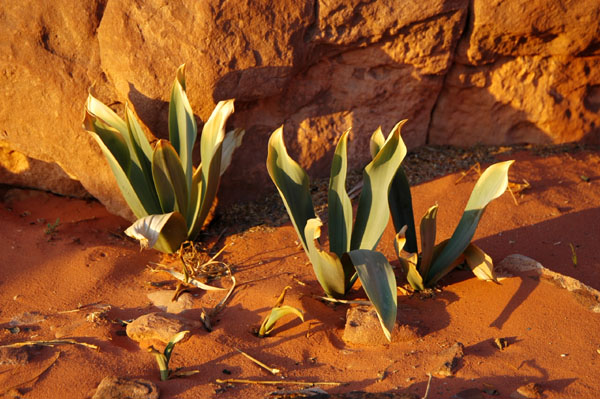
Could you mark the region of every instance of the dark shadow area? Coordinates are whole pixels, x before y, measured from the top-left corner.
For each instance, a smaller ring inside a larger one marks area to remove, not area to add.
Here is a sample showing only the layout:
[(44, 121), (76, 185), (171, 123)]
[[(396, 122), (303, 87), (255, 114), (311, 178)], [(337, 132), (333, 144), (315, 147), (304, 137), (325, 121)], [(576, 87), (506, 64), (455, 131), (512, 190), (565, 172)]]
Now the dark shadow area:
[[(550, 270), (572, 277), (596, 289), (600, 289), (600, 270), (597, 266), (600, 262), (600, 253), (595, 245), (584, 245), (583, 242), (590, 242), (590, 237), (598, 237), (598, 221), (600, 221), (600, 207), (564, 214), (552, 219), (502, 232), (502, 236), (493, 236), (477, 239), (474, 243), (483, 249), (498, 262), (511, 254), (522, 254), (534, 259)], [(573, 244), (578, 260), (577, 265), (573, 265), (572, 252), (569, 244)], [(543, 190), (541, 183), (535, 190)], [(551, 181), (543, 184), (552, 185)]]

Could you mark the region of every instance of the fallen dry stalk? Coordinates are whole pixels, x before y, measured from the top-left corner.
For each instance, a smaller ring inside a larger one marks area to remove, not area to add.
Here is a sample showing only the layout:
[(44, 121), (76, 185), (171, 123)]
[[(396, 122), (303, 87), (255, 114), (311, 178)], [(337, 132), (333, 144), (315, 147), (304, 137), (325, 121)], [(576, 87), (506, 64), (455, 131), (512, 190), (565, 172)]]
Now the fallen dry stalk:
[(294, 381), (277, 381), (259, 380), (233, 379), (224, 379), (226, 380), (217, 379), (215, 383), (223, 384), (234, 383), (247, 384), (270, 385), (294, 385), (309, 386), (320, 385), (337, 386), (342, 385), (342, 383), (336, 382), (316, 382)]
[(432, 375), (431, 373), (427, 373), (427, 374), (429, 377), (429, 378), (426, 389), (425, 393), (422, 399), (427, 399), (430, 389), (432, 379)]
[(237, 348), (234, 347), (237, 351), (256, 364), (262, 368), (270, 372), (271, 374), (276, 375), (281, 372), (280, 371), (280, 370), (276, 368), (272, 368), (266, 365), (255, 358)]
[(327, 297), (321, 296), (317, 296), (316, 298), (334, 303), (348, 304), (361, 305), (371, 305), (371, 301), (361, 300), (346, 300)]
[(60, 340), (50, 340), (46, 341), (42, 340), (38, 341), (31, 341), (19, 342), (0, 346), (0, 348), (16, 348), (25, 346), (38, 345), (52, 347), (56, 345), (61, 345), (68, 344), (84, 346), (92, 349), (99, 350), (99, 347), (96, 345), (80, 342), (70, 339), (62, 339)]

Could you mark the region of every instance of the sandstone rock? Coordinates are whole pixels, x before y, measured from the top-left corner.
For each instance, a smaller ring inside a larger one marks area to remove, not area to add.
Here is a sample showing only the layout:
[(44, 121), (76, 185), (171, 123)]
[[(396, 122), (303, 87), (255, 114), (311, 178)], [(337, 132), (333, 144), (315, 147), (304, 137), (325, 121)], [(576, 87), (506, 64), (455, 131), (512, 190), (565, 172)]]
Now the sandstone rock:
[(127, 325), (126, 330), (127, 336), (133, 340), (140, 343), (154, 341), (158, 341), (167, 344), (175, 334), (182, 331), (197, 327), (200, 323), (195, 323), (174, 317), (164, 313), (151, 313), (139, 317), (131, 323)]
[(439, 377), (453, 377), (464, 355), (464, 347), (462, 343), (458, 342), (443, 351), (439, 355), (439, 364), (432, 370), (432, 374)]
[(460, 55), (465, 52), (469, 62), (476, 65), (493, 62), (503, 56), (577, 56), (600, 55), (600, 46), (598, 26), (600, 26), (600, 3), (594, 0), (546, 0), (542, 1), (512, 0), (508, 1), (498, 0), (476, 0), (472, 2), (472, 24), (468, 29), (465, 42), (461, 44)]
[(455, 64), (446, 77), (445, 86), (438, 99), (431, 121), (430, 142), (434, 144), (471, 145), (479, 143), (489, 144), (532, 143), (562, 143), (581, 140), (587, 136), (600, 135), (600, 57), (570, 58), (561, 58), (534, 56), (520, 56), (502, 60), (476, 68), (468, 65)]
[(121, 377), (105, 377), (101, 382), (92, 398), (93, 399), (158, 399), (160, 394), (159, 388), (152, 382), (144, 379), (129, 379)]
[[(362, 0), (222, 2), (218, 0), (169, 2), (165, 0), (132, 4), (102, 0), (91, 0), (77, 7), (64, 0), (53, 1), (51, 5), (35, 0), (0, 3), (0, 136), (5, 151), (15, 151), (27, 157), (28, 172), (19, 174), (0, 172), (0, 182), (33, 186), (69, 195), (79, 195), (82, 186), (114, 213), (133, 219), (98, 146), (80, 126), (85, 98), (91, 85), (96, 96), (120, 112), (128, 101), (140, 117), (150, 139), (167, 137), (168, 102), (175, 69), (187, 62), (187, 91), (201, 126), (219, 99), (236, 98), (236, 111), (228, 125), (246, 128), (246, 136), (222, 182), (221, 203), (256, 198), (273, 189), (264, 167), (267, 140), (271, 132), (283, 123), (290, 153), (314, 176), (327, 176), (334, 144), (343, 131), (353, 126), (349, 148), (352, 168), (362, 167), (369, 160), (368, 137), (380, 124), (387, 133), (399, 119), (410, 119), (401, 134), (410, 148), (427, 143), (468, 145), (478, 143), (560, 143), (575, 140), (600, 141), (600, 11), (598, 1), (452, 0), (366, 1)], [(4, 157), (0, 166), (16, 161)]]
[(159, 290), (147, 294), (148, 297), (153, 304), (155, 306), (168, 313), (178, 314), (193, 308), (193, 296), (189, 293), (185, 292), (178, 297), (176, 301), (173, 301), (174, 290)]
[(578, 280), (566, 275), (555, 272), (545, 267), (533, 259), (520, 254), (514, 254), (506, 257), (497, 265), (497, 269), (513, 273), (534, 272), (546, 280), (568, 291), (573, 293), (578, 301), (595, 313), (600, 313), (600, 291), (583, 283)]
[[(385, 336), (375, 310), (373, 306), (358, 306), (347, 309), (346, 324), (342, 338), (346, 343), (358, 345), (373, 346), (377, 346), (389, 344), (389, 342)], [(392, 342), (405, 342), (414, 340), (420, 337), (415, 327), (397, 323), (392, 333)]]
[[(0, 6), (0, 68), (0, 104), (0, 141), (8, 144), (11, 150), (15, 150), (31, 158), (48, 163), (55, 163), (70, 177), (79, 181), (86, 190), (99, 199), (113, 212), (131, 218), (131, 212), (123, 206), (123, 201), (112, 174), (95, 143), (81, 128), (84, 103), (90, 86), (95, 82), (99, 95), (102, 99), (114, 97), (100, 66), (99, 47), (95, 36), (106, 2), (102, 0), (94, 0), (74, 7), (70, 2), (46, 4), (31, 0), (20, 2), (3, 2)], [(41, 182), (39, 188), (44, 188), (44, 175), (36, 175)]]
[(82, 198), (89, 197), (89, 193), (83, 188), (79, 182), (71, 178), (55, 163), (45, 162), (30, 158), (19, 152), (9, 148), (8, 144), (0, 141), (0, 183), (22, 187), (28, 187), (40, 189), (64, 195)]
[(535, 383), (530, 383), (520, 387), (514, 392), (510, 396), (511, 398), (518, 399), (538, 399), (542, 397), (542, 393), (543, 391), (540, 385)]

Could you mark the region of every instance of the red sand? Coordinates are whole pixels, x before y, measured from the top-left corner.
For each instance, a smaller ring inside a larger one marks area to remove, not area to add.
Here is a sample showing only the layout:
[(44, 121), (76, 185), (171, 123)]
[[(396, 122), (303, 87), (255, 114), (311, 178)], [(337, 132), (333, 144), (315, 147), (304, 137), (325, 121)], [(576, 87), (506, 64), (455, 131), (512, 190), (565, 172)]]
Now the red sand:
[[(220, 391), (216, 379), (232, 378), (277, 380), (235, 351), (235, 346), (273, 367), (280, 368), (286, 380), (341, 382), (341, 387), (322, 387), (329, 392), (408, 390), (424, 396), (428, 375), (442, 350), (460, 340), (466, 353), (453, 378), (433, 378), (429, 398), (448, 398), (464, 389), (496, 389), (504, 399), (525, 383), (539, 382), (545, 398), (597, 399), (600, 386), (600, 318), (564, 289), (528, 276), (509, 277), (499, 285), (477, 281), (469, 272), (456, 271), (442, 281), (442, 292), (429, 299), (399, 296), (399, 319), (419, 328), (422, 339), (373, 348), (348, 346), (341, 340), (347, 305), (329, 307), (313, 297), (322, 293), (304, 253), (293, 243), (298, 239), (289, 224), (280, 228), (256, 229), (224, 238), (225, 244), (232, 244), (222, 258), (234, 267), (239, 285), (227, 307), (220, 314), (211, 334), (199, 328), (190, 339), (176, 346), (171, 365), (201, 372), (192, 377), (160, 382), (154, 357), (125, 336), (119, 335), (123, 328), (110, 322), (94, 323), (85, 320), (85, 312), (57, 313), (95, 302), (112, 305), (108, 319), (130, 319), (155, 310), (145, 295), (156, 288), (147, 283), (173, 280), (147, 270), (148, 261), (161, 261), (161, 255), (153, 250), (140, 252), (136, 244), (121, 234), (128, 222), (110, 214), (98, 203), (65, 198), (39, 192), (10, 190), (0, 205), (0, 336), (0, 345), (27, 340), (67, 337), (99, 345), (100, 351), (68, 345), (45, 349), (26, 366), (0, 365), (0, 397), (5, 388), (35, 377), (60, 350), (57, 362), (36, 380), (24, 384), (19, 391), (24, 398), (90, 398), (98, 384), (108, 374), (153, 380), (161, 388), (162, 398), (236, 397), (263, 397), (277, 386), (237, 385)], [(600, 154), (586, 151), (540, 158), (525, 152), (519, 153), (509, 175), (512, 182), (527, 179), (532, 186), (519, 198), (518, 207), (508, 193), (488, 206), (474, 240), (498, 262), (513, 252), (532, 257), (548, 268), (573, 277), (600, 290)], [(438, 202), (438, 241), (450, 236), (461, 214), (476, 179), (472, 175), (455, 184), (460, 175), (454, 174), (412, 188), (416, 217)], [(292, 285), (285, 303), (304, 309), (306, 322), (286, 318), (269, 338), (260, 339), (251, 334), (286, 285)], [(33, 317), (35, 329), (14, 334), (7, 330), (10, 321), (27, 313)], [(223, 294), (195, 292), (197, 305), (212, 308)], [(393, 260), (392, 231), (389, 227), (378, 249)], [(495, 337), (507, 337), (512, 345), (500, 352), (491, 343)], [(59, 217), (60, 223), (53, 234), (46, 234), (48, 226)], [(575, 248), (578, 261), (574, 266), (570, 244)], [(354, 298), (365, 296), (357, 287)], [(190, 317), (200, 317), (194, 309)]]

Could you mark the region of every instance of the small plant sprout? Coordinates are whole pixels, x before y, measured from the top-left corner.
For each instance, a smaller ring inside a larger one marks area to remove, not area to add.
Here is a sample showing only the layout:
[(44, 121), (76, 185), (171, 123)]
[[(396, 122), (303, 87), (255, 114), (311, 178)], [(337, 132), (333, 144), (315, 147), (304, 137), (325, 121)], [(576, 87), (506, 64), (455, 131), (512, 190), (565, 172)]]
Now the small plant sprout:
[(346, 190), (348, 130), (342, 134), (334, 152), (328, 191), (329, 252), (319, 246), (322, 222), (316, 215), (310, 194), (308, 175), (288, 154), (283, 139), (283, 128), (278, 128), (271, 136), (268, 147), (267, 168), (271, 178), (277, 187), (296, 232), (311, 263), (318, 281), (328, 297), (340, 299), (344, 297), (359, 278), (366, 293), (376, 310), (385, 335), (391, 341), (391, 331), (396, 322), (397, 302), (396, 280), (391, 266), (381, 253), (374, 251), (389, 220), (388, 194), (392, 180), (406, 154), (406, 147), (400, 135), (400, 130), (405, 121), (398, 122), (385, 140), (379, 128), (381, 139), (377, 148), (372, 149), (373, 159), (363, 170), (363, 187), (359, 199), (355, 219), (351, 200)]
[(165, 381), (171, 378), (188, 376), (196, 373), (199, 371), (182, 372), (178, 369), (174, 370), (169, 369), (169, 363), (172, 352), (176, 344), (185, 338), (189, 331), (181, 331), (173, 336), (165, 348), (163, 353), (161, 353), (152, 346), (148, 349), (149, 352), (155, 355), (159, 368), (161, 381)]
[(169, 105), (169, 140), (160, 140), (152, 147), (133, 111), (126, 104), (124, 120), (111, 109), (90, 94), (86, 103), (84, 127), (96, 141), (106, 157), (125, 200), (138, 220), (126, 230), (126, 234), (140, 241), (142, 247), (152, 247), (166, 253), (175, 252), (185, 240), (194, 240), (203, 226), (209, 220), (221, 176), (231, 163), (233, 151), (240, 146), (244, 131), (238, 128), (225, 134), (225, 125), (228, 118), (234, 111), (234, 99), (220, 101), (203, 127), (200, 142), (201, 165), (194, 167), (192, 161), (192, 150), (197, 137), (196, 121), (186, 94), (185, 65), (178, 67)]
[[(485, 170), (478, 180), (472, 192), (461, 219), (451, 238), (436, 244), (436, 222), (438, 205), (431, 207), (422, 218), (420, 223), (421, 243), (421, 253), (417, 254), (416, 234), (414, 230), (414, 222), (407, 220), (407, 216), (412, 219), (412, 204), (410, 200), (402, 203), (394, 202), (390, 196), (390, 206), (400, 214), (404, 212), (404, 218), (394, 217), (394, 224), (397, 230), (395, 242), (395, 248), (404, 270), (405, 275), (408, 282), (414, 290), (423, 290), (436, 284), (447, 274), (461, 263), (465, 262), (479, 279), (492, 281), (496, 281), (491, 257), (471, 242), (479, 222), (488, 204), (493, 200), (499, 197), (508, 189), (508, 170), (513, 161), (506, 161), (492, 165)], [(394, 180), (393, 185), (397, 185), (396, 190), (409, 190), (407, 181)], [(406, 248), (407, 252), (402, 251)]]
[(287, 305), (283, 305), (284, 300), (287, 290), (291, 289), (291, 286), (286, 286), (279, 297), (275, 305), (271, 310), (269, 314), (265, 319), (262, 324), (258, 332), (258, 337), (263, 337), (267, 336), (271, 333), (274, 328), (277, 321), (283, 317), (290, 314), (294, 315), (301, 319), (304, 323), (304, 317), (302, 311), (296, 308)]
[(53, 235), (58, 227), (60, 223), (60, 218), (57, 218), (55, 222), (53, 223), (48, 223), (45, 232), (46, 235)]

